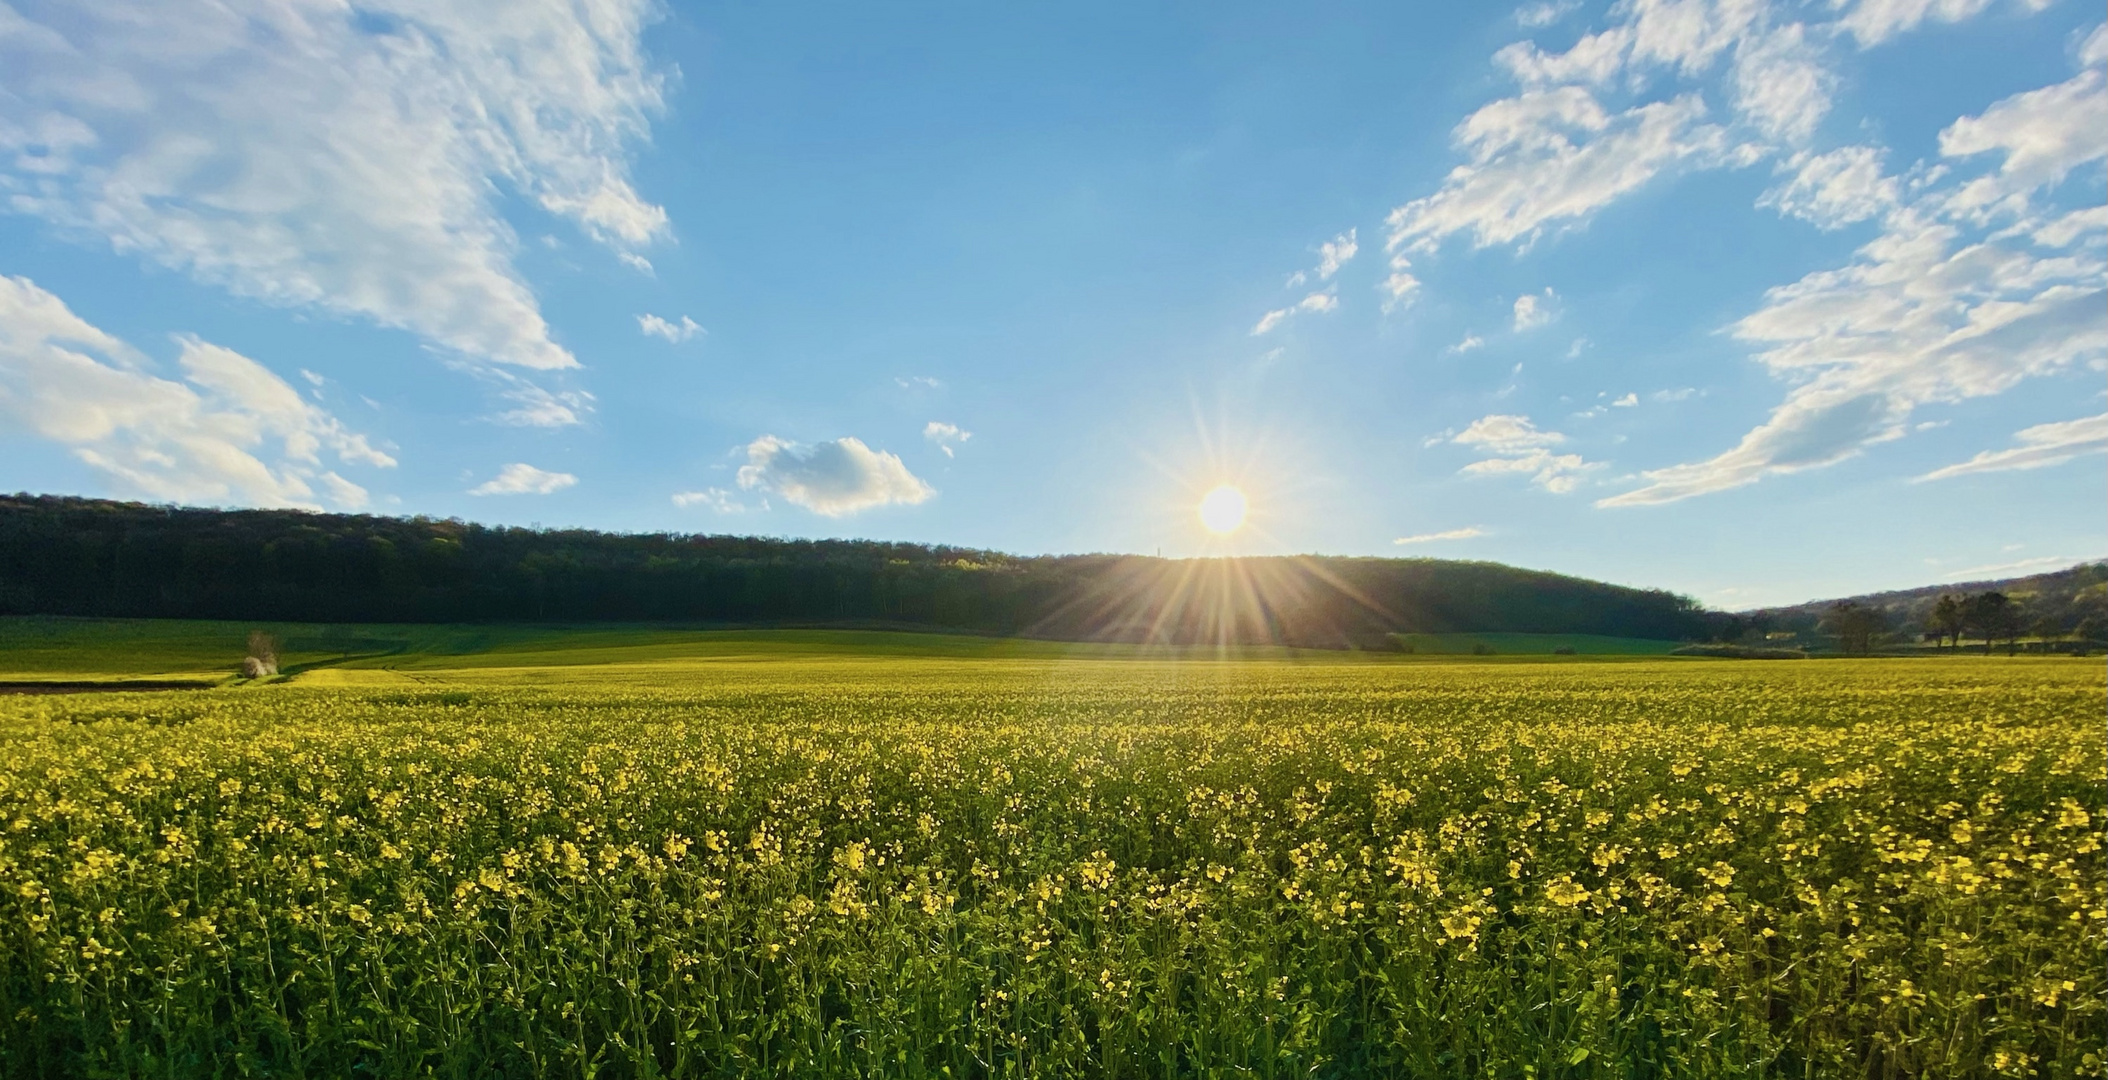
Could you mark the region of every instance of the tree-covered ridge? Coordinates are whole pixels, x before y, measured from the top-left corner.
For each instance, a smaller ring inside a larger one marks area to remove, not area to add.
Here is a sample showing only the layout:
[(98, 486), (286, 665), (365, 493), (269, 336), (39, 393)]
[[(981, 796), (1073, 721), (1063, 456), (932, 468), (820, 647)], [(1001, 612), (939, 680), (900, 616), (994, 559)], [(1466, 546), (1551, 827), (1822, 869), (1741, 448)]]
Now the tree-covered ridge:
[(1675, 640), (1710, 636), (1714, 617), (1685, 597), (1489, 563), (1415, 559), (1312, 557), (1178, 560), (1119, 555), (1021, 557), (945, 545), (488, 527), (456, 520), (175, 507), (53, 496), (0, 496), (0, 613), (335, 622), (652, 621), (757, 625), (889, 625), (1075, 640), (1272, 643), (1325, 647), (1382, 646), (1392, 632), (1520, 632), (1590, 634)]

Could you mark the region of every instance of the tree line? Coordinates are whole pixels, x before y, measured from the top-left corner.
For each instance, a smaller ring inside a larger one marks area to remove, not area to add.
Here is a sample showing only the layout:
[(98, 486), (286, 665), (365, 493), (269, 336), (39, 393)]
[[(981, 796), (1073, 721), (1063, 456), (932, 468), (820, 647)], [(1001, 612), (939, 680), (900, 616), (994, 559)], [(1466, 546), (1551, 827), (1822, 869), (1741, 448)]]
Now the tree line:
[[(2018, 652), (2022, 638), (2030, 638), (2037, 651), (2067, 651), (2108, 645), (2108, 624), (2095, 595), (2091, 604), (2065, 605), (2075, 609), (2062, 618), (2051, 605), (2011, 596), (1993, 589), (1975, 593), (1942, 593), (1916, 627), (1917, 636), (1940, 649), (1960, 649), (1966, 641), (1979, 642), (1987, 655), (2001, 642), (2009, 655)], [(1908, 629), (1899, 633), (1895, 620), (1883, 609), (1851, 600), (1834, 603), (1818, 623), (1818, 630), (1834, 637), (1847, 655), (1868, 655), (1899, 636), (1908, 636)]]
[(1385, 648), (1394, 632), (1531, 632), (1690, 640), (1714, 637), (1722, 618), (1687, 597), (1488, 563), (1421, 559), (1318, 557), (1186, 560), (1107, 555), (1024, 557), (947, 545), (491, 527), (451, 519), (192, 508), (54, 496), (0, 496), (0, 614), (231, 619), (290, 622), (668, 622), (695, 625), (816, 625), (921, 628), (1057, 639), (1258, 644)]

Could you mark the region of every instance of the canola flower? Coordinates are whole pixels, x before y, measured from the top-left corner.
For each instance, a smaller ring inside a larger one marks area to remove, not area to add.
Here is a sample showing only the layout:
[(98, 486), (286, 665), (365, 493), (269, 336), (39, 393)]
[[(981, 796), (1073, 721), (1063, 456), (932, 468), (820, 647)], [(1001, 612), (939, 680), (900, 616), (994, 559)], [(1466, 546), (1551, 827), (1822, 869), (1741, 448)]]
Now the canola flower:
[(2107, 890), (2101, 845), (2108, 781), (2099, 668), (2062, 663), (1821, 663), (1805, 671), (1703, 663), (1551, 667), (945, 662), (767, 664), (651, 681), (629, 673), (538, 686), (493, 675), (431, 691), (277, 688), (259, 693), (21, 699), (0, 703), (0, 1075), (983, 1076), (2091, 1077), (2104, 1075)]

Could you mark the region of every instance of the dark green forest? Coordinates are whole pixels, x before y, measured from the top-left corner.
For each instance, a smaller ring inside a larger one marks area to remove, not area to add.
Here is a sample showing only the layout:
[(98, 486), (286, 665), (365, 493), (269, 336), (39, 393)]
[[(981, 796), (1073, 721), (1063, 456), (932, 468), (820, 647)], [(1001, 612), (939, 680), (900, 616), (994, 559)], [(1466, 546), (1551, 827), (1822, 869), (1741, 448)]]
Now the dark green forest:
[(1716, 636), (1723, 618), (1686, 597), (1482, 562), (1334, 557), (1281, 557), (1179, 560), (1117, 555), (1020, 557), (973, 549), (900, 543), (488, 527), (460, 521), (266, 510), (199, 509), (54, 496), (0, 496), (0, 614), (330, 622), (654, 622), (696, 625), (857, 626), (937, 629), (1064, 640), (1259, 644), (1383, 648), (1392, 632), (1526, 632), (1690, 640)]

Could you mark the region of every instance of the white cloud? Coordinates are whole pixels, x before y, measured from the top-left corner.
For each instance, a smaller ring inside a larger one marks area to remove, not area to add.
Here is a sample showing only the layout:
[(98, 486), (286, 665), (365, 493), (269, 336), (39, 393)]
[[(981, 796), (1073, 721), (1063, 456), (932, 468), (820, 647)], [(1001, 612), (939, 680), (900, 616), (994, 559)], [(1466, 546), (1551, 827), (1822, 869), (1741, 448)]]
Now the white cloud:
[(677, 492), (670, 499), (676, 507), (683, 508), (700, 505), (720, 514), (743, 513), (750, 508), (735, 498), (732, 492), (722, 488), (713, 487), (697, 491)]
[(1548, 303), (1556, 298), (1556, 294), (1547, 286), (1542, 295), (1526, 294), (1518, 297), (1513, 303), (1513, 330), (1521, 332), (1543, 325), (1553, 318)]
[[(1662, 176), (1688, 170), (1747, 166), (1810, 138), (1830, 109), (1838, 78), (1824, 60), (1839, 24), (1782, 21), (1783, 6), (1761, 0), (1625, 0), (1610, 8), (1611, 26), (1582, 36), (1566, 52), (1547, 53), (1530, 41), (1517, 41), (1495, 52), (1494, 63), (1515, 79), (1521, 92), (1483, 105), (1454, 130), (1453, 141), (1464, 157), (1434, 193), (1398, 206), (1387, 219), (1386, 251), (1428, 253), (1461, 232), (1478, 248), (1515, 242), (1527, 247), (1551, 227), (1583, 225), (1594, 213)], [(1843, 22), (1864, 44), (1932, 17), (1954, 22), (1981, 9), (1981, 0), (1874, 0), (1854, 7)], [(1617, 112), (1603, 106), (1597, 90), (1646, 94), (1657, 71), (1690, 80), (1707, 75), (1729, 57), (1724, 86), (1736, 123), (1711, 121), (1701, 92), (1673, 90)], [(1394, 295), (1402, 299), (1419, 281), (1405, 274)], [(2067, 120), (2074, 133), (2098, 127), (2089, 118)], [(1535, 11), (1518, 20), (1535, 27)], [(1798, 196), (1793, 207), (1811, 205)]]
[[(2022, 212), (2036, 185), (2055, 183), (2071, 165), (2108, 151), (2026, 136), (2024, 116), (2044, 100), (2038, 91), (2006, 98), (1984, 114), (2007, 116), (1993, 140), (1989, 127), (1966, 118), (1948, 129), (1970, 132), (1969, 139), (1941, 139), (1958, 154), (1999, 147), (2032, 163), (1960, 185), (1928, 188), (1915, 204), (1888, 212), (1882, 235), (1860, 249), (1854, 263), (1769, 290), (1764, 307), (1733, 326), (1737, 338), (1767, 346), (1755, 359), (1795, 385), (1767, 420), (1715, 458), (1646, 472), (1646, 486), (1600, 501), (1601, 507), (1658, 504), (1741, 486), (1766, 476), (1821, 468), (1908, 433), (1910, 413), (1920, 405), (1996, 395), (2025, 379), (2108, 354), (2108, 327), (2099, 316), (2108, 288), (2104, 219), (2069, 215), (1977, 236), (1986, 202), (1965, 196), (1989, 179), (2002, 186), (2005, 213)], [(2070, 81), (2098, 97), (2104, 90), (2095, 72)], [(2082, 113), (2094, 107), (2066, 94), (2058, 98)]]
[(1601, 463), (1586, 462), (1579, 454), (1554, 454), (1550, 448), (1564, 442), (1567, 438), (1561, 433), (1538, 429), (1526, 416), (1493, 414), (1475, 421), (1450, 440), (1454, 444), (1469, 446), (1494, 456), (1470, 463), (1459, 471), (1466, 475), (1528, 474), (1535, 485), (1551, 493), (1562, 494), (1574, 490), (1581, 476), (1602, 467)]
[(910, 473), (900, 458), (890, 452), (872, 450), (856, 438), (846, 437), (805, 447), (766, 434), (745, 447), (749, 462), (738, 470), (737, 481), (740, 489), (772, 492), (795, 504), (826, 517), (838, 517), (889, 504), (919, 504), (936, 494), (930, 486)]
[(1470, 526), (1456, 529), (1397, 538), (1392, 542), (1396, 545), (1409, 545), (1434, 542), (1470, 539), (1488, 535), (1487, 530), (1476, 526)]
[(1953, 159), (1997, 151), (2006, 155), (1996, 175), (1984, 177), (1962, 187), (1953, 200), (1954, 210), (2024, 212), (2030, 191), (2055, 184), (2079, 165), (2108, 156), (2108, 142), (2099, 133), (2108, 129), (2108, 75), (2100, 68), (2108, 51), (2108, 25), (2094, 30), (2082, 51), (2082, 69), (2077, 76), (2065, 82), (2004, 98), (1979, 116), (1959, 118), (1939, 134), (1940, 153)]
[(1320, 280), (1329, 280), (1348, 262), (1352, 260), (1358, 252), (1357, 229), (1351, 229), (1320, 246), (1320, 261), (1316, 269)]
[(1732, 73), (1735, 105), (1739, 114), (1770, 138), (1796, 144), (1805, 142), (1831, 107), (1831, 93), (1837, 78), (1821, 64), (1815, 49), (1808, 43), (1803, 25), (1796, 23), (1743, 39), (1738, 46)]
[(1513, 473), (1528, 474), (1534, 485), (1554, 494), (1565, 494), (1574, 490), (1583, 474), (1601, 468), (1601, 463), (1586, 462), (1579, 454), (1554, 454), (1544, 450), (1535, 450), (1519, 456), (1492, 458), (1473, 462), (1459, 471), (1467, 475), (1493, 475)]
[(2002, 450), (1980, 452), (1968, 461), (1947, 466), (1921, 476), (1918, 480), (1935, 480), (1976, 473), (2031, 469), (2062, 464), (2082, 455), (2108, 452), (2108, 413), (2074, 420), (2036, 425), (2017, 432), (2013, 438), (2021, 445)]
[(941, 389), (944, 385), (942, 381), (936, 378), (927, 376), (912, 376), (910, 377), (896, 377), (894, 381), (903, 389), (916, 390), (932, 390)]
[(1468, 332), (1458, 343), (1447, 348), (1444, 352), (1460, 355), (1482, 347), (1486, 344), (1482, 338), (1474, 334)]
[(1537, 429), (1527, 417), (1518, 415), (1492, 414), (1474, 421), (1452, 439), (1454, 443), (1502, 454), (1521, 453), (1532, 449), (1551, 446), (1564, 442), (1566, 437), (1560, 433)]
[(1656, 391), (1649, 395), (1649, 399), (1658, 402), (1671, 403), (1685, 400), (1697, 394), (1696, 388), (1687, 387)]
[(1862, 48), (1878, 44), (1899, 33), (1913, 29), (1929, 19), (1951, 23), (1973, 16), (1990, 6), (1991, 0), (1861, 0), (1839, 21), (1842, 28), (1855, 36)]
[(498, 475), (490, 480), (469, 490), (469, 494), (479, 496), (525, 494), (549, 494), (575, 485), (578, 481), (577, 476), (566, 473), (546, 471), (521, 463), (513, 463), (503, 466)]
[(397, 463), (255, 360), (192, 337), (178, 337), (183, 382), (150, 375), (145, 358), (127, 344), (80, 319), (62, 301), (25, 278), (0, 276), (0, 422), (70, 447), (75, 456), (142, 496), (185, 501), (230, 501), (269, 506), (316, 506), (312, 482), (321, 482), (327, 499), (352, 509), (366, 502), (365, 489), (322, 467), (324, 452), (343, 463), (389, 468)]
[(627, 149), (647, 134), (647, 116), (661, 105), (660, 84), (647, 68), (639, 37), (655, 9), (647, 0), (531, 0), (495, 10), (469, 0), (385, 0), (353, 6), (312, 0), (110, 0), (97, 4), (36, 3), (0, 34), (0, 188), (9, 207), (247, 297), (374, 320), (475, 360), (547, 369), (575, 366), (573, 355), (553, 340), (534, 296), (511, 262), (518, 240), (497, 207), (509, 195), (521, 198), (623, 250), (665, 235), (666, 213), (638, 197), (628, 181)]
[(1554, 2), (1545, 1), (1526, 5), (1515, 12), (1515, 20), (1521, 26), (1528, 29), (1540, 29), (1553, 25), (1580, 6), (1577, 0), (1558, 0)]
[(1420, 285), (1419, 279), (1409, 272), (1411, 265), (1409, 258), (1402, 252), (1393, 251), (1388, 260), (1390, 273), (1379, 283), (1378, 289), (1386, 298), (1382, 309), (1387, 312), (1401, 306), (1410, 304)]
[(1629, 392), (1628, 393), (1610, 403), (1612, 407), (1622, 408), (1635, 407), (1640, 403), (1637, 394)]
[(1631, 40), (1631, 34), (1623, 28), (1584, 36), (1565, 53), (1547, 54), (1529, 42), (1515, 42), (1494, 53), (1494, 62), (1507, 70), (1516, 81), (1526, 86), (1542, 86), (1575, 83), (1602, 85), (1609, 83), (1622, 68)]
[(499, 395), (516, 406), (499, 414), (494, 418), (501, 423), (517, 426), (557, 428), (582, 423), (580, 413), (590, 411), (594, 396), (584, 391), (573, 390), (553, 392), (502, 371), (489, 370), (482, 373), (498, 380), (508, 387)]
[(1260, 336), (1270, 332), (1286, 320), (1298, 314), (1307, 312), (1326, 313), (1337, 309), (1338, 303), (1336, 295), (1329, 291), (1311, 293), (1290, 307), (1267, 312), (1251, 331), (1251, 336)]
[(659, 337), (670, 343), (679, 344), (707, 331), (685, 314), (676, 321), (670, 321), (654, 314), (647, 313), (636, 317), (643, 335)]
[(1532, 91), (1482, 107), (1456, 129), (1454, 139), (1470, 160), (1452, 169), (1437, 193), (1402, 205), (1389, 214), (1387, 246), (1394, 251), (1432, 251), (1448, 236), (1468, 231), (1477, 247), (1534, 239), (1546, 225), (1580, 220), (1680, 163), (1711, 164), (1724, 160), (1728, 147), (1723, 129), (1705, 122), (1706, 106), (1696, 94), (1641, 105), (1617, 114), (1608, 113), (1585, 88), (1569, 86)]
[(1897, 179), (1884, 174), (1881, 149), (1854, 144), (1819, 155), (1801, 153), (1785, 161), (1781, 168), (1795, 171), (1791, 180), (1762, 194), (1757, 204), (1813, 223), (1826, 232), (1883, 214), (1899, 202), (1900, 191)]
[(952, 424), (935, 421), (929, 421), (923, 431), (924, 438), (938, 445), (947, 457), (954, 457), (954, 447), (971, 439), (972, 433)]

